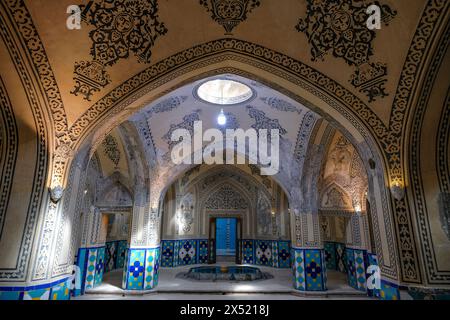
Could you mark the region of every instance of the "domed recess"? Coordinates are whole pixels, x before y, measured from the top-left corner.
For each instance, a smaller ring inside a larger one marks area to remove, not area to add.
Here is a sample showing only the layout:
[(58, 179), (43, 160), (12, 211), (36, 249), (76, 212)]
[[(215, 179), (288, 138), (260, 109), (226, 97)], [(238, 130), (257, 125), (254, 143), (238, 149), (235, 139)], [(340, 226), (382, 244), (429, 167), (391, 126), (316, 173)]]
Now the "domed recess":
[(255, 92), (248, 86), (243, 83), (237, 81), (225, 79), (213, 79), (215, 80), (210, 80), (203, 83), (197, 87), (194, 93), (198, 99), (211, 104), (219, 105), (224, 106), (231, 105), (235, 105), (250, 101), (255, 97)]

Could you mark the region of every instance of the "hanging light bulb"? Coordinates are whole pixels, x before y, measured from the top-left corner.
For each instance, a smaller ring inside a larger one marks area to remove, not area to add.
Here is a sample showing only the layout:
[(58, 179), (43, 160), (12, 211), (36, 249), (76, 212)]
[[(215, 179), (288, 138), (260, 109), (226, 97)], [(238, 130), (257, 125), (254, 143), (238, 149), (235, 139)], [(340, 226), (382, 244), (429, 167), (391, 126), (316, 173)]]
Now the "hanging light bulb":
[(217, 119), (218, 124), (221, 126), (222, 126), (226, 125), (227, 121), (226, 114), (225, 116), (224, 112), (222, 108), (221, 111)]

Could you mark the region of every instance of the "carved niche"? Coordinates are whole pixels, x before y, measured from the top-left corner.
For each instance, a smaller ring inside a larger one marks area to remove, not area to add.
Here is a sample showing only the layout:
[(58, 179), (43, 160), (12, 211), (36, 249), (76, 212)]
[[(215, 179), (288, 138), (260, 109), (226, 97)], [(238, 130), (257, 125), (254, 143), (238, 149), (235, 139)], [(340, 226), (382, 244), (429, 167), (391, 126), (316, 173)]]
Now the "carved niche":
[(245, 210), (249, 208), (247, 200), (241, 195), (241, 193), (236, 190), (232, 186), (228, 185), (223, 185), (221, 188), (211, 195), (205, 203), (205, 208), (209, 210)]
[(176, 219), (178, 223), (179, 228), (178, 230), (178, 234), (186, 234), (192, 232), (192, 226), (194, 222), (194, 198), (192, 194), (188, 193), (181, 201), (179, 209), (176, 215)]
[(271, 234), (272, 221), (271, 212), (272, 210), (270, 201), (264, 195), (260, 193), (258, 197), (256, 213), (257, 219), (257, 231), (258, 235), (267, 235)]

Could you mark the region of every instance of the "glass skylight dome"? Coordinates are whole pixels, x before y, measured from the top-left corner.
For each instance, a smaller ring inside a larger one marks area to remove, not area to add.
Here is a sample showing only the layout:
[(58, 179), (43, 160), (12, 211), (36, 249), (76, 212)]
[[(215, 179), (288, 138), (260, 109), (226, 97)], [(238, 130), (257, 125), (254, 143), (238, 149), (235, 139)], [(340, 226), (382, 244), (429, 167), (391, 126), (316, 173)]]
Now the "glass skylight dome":
[(197, 87), (195, 94), (200, 99), (204, 101), (209, 103), (223, 106), (240, 104), (248, 101), (254, 98), (255, 94), (253, 90), (248, 86), (240, 82), (231, 80), (223, 79), (214, 79), (206, 82)]

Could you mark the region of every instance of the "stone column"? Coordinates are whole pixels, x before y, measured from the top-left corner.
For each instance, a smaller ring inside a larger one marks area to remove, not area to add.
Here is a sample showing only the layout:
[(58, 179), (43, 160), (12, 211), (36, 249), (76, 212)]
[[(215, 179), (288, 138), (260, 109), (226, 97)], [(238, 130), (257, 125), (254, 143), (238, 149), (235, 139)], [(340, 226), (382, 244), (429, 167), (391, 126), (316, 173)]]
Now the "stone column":
[[(158, 275), (160, 263), (160, 228), (161, 220), (159, 201), (160, 191), (155, 188), (150, 188), (149, 180), (144, 181), (137, 178), (136, 185), (135, 201), (133, 207), (131, 241), (127, 254), (122, 285), (125, 290), (150, 290), (155, 288), (158, 283)], [(150, 194), (146, 191), (150, 189)]]
[(81, 245), (78, 251), (76, 265), (78, 266), (81, 279), (81, 287), (74, 290), (74, 295), (76, 296), (84, 294), (86, 290), (92, 289), (102, 283), (105, 263), (105, 253), (106, 231), (104, 228), (102, 218), (102, 214), (99, 209), (94, 206), (91, 206), (88, 211), (84, 213), (82, 223), (83, 223), (82, 232)]
[(326, 270), (325, 253), (321, 236), (318, 209), (318, 198), (317, 185), (324, 151), (322, 146), (313, 144), (309, 146), (308, 153), (304, 163), (304, 173), (301, 182), (302, 187), (297, 196), (291, 197), (291, 201), (294, 208), (291, 212), (291, 221), (293, 222), (292, 245), (293, 263), (295, 278), (294, 288), (300, 291), (326, 291)]

